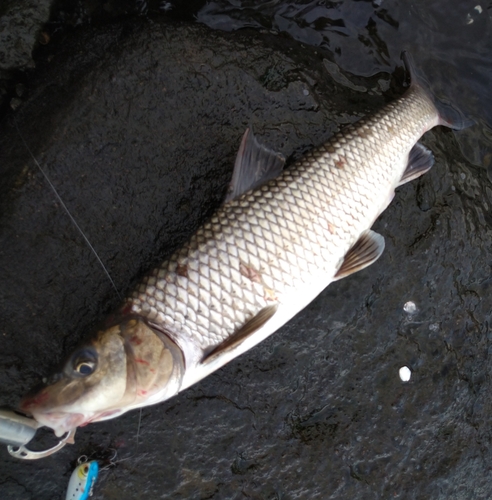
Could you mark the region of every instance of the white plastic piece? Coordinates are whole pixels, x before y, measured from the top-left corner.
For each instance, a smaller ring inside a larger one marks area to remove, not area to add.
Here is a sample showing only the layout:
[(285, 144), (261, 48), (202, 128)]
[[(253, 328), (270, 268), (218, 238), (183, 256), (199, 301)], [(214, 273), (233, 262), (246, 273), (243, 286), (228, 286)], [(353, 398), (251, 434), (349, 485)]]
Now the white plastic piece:
[(403, 307), (404, 311), (409, 314), (413, 314), (417, 311), (417, 307), (415, 303), (413, 301), (409, 301), (405, 303)]
[(404, 366), (399, 369), (399, 374), (400, 378), (403, 382), (407, 382), (410, 380), (411, 376), (411, 370), (406, 366)]

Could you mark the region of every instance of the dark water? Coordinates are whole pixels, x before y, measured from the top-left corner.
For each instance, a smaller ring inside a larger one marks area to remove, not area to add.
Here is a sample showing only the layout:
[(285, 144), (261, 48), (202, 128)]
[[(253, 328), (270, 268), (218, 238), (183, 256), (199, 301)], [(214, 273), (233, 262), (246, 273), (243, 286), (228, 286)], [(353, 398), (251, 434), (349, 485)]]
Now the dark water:
[(404, 1), (378, 1), (350, 0), (340, 2), (318, 1), (297, 2), (273, 1), (258, 2), (238, 1), (209, 2), (197, 12), (197, 20), (215, 28), (230, 30), (245, 27), (262, 28), (290, 34), (293, 38), (312, 46), (322, 47), (329, 50), (340, 69), (355, 75), (371, 76), (379, 72), (392, 72), (399, 63), (402, 49), (413, 55), (421, 77), (426, 79), (438, 97), (456, 106), (468, 117), (477, 122), (476, 128), (459, 133), (460, 146), (467, 158), (475, 164), (489, 168), (489, 176), (492, 180), (492, 104), (490, 94), (490, 83), (492, 76), (492, 2), (432, 0)]
[[(476, 126), (457, 133), (460, 148), (469, 161), (488, 169), (488, 176), (492, 181), (492, 101), (490, 95), (490, 83), (492, 76), (492, 2), (474, 1), (419, 0), (415, 1), (356, 0), (334, 1), (245, 1), (237, 0), (209, 1), (198, 0), (187, 2), (176, 0), (172, 1), (78, 2), (60, 1), (53, 17), (53, 25), (80, 24), (98, 21), (120, 15), (137, 14), (154, 16), (163, 13), (175, 19), (195, 20), (213, 28), (229, 31), (248, 27), (286, 34), (305, 44), (327, 50), (342, 72), (360, 76), (371, 76), (381, 72), (393, 72), (401, 63), (400, 55), (405, 49), (413, 56), (419, 77), (424, 79), (437, 97), (457, 108), (469, 119), (475, 122)], [(344, 75), (340, 73), (339, 78), (346, 82)]]
[[(80, 430), (76, 445), (43, 462), (18, 463), (1, 450), (0, 490), (5, 498), (61, 498), (76, 459), (82, 452), (108, 458), (115, 447), (122, 462), (102, 474), (95, 498), (335, 498), (491, 498), (492, 437), (490, 431), (490, 267), (492, 191), (489, 186), (492, 136), (490, 4), (471, 2), (203, 2), (57, 2), (48, 28), (54, 40), (67, 26), (96, 24), (115, 18), (166, 16), (202, 23), (225, 31), (252, 28), (269, 33), (283, 33), (324, 53), (324, 67), (349, 96), (339, 91), (348, 115), (338, 110), (338, 123), (350, 121), (368, 106), (375, 105), (392, 83), (388, 73), (402, 75), (400, 53), (404, 48), (413, 54), (419, 74), (440, 98), (454, 105), (478, 124), (457, 134), (463, 157), (449, 133), (432, 131), (425, 140), (437, 157), (436, 167), (422, 179), (402, 188), (377, 224), (388, 245), (379, 266), (329, 287), (307, 310), (268, 341), (208, 379), (165, 404)], [(235, 117), (212, 101), (210, 114), (173, 118), (173, 114), (197, 106), (194, 100), (172, 102), (163, 116), (132, 73), (114, 65), (121, 87), (149, 108), (150, 126), (125, 122), (104, 149), (91, 149), (108, 118), (122, 125), (101, 108), (111, 108), (111, 95), (98, 111), (92, 136), (77, 133), (92, 94), (88, 90), (82, 103), (70, 107), (74, 124), (58, 130), (58, 156), (36, 150), (115, 279), (118, 289), (127, 291), (135, 277), (149, 266), (171, 234), (175, 245), (192, 229), (187, 219), (198, 220), (203, 200), (219, 201), (240, 129), (253, 117), (277, 146), (295, 154), (330, 134), (321, 128), (330, 118), (311, 118), (317, 104), (295, 94), (291, 110), (264, 107), (253, 97), (226, 100)], [(1, 332), (5, 343), (1, 355), (2, 404), (10, 405), (76, 344), (87, 328), (119, 301), (98, 265), (39, 175), (31, 171), (26, 196), (34, 204), (13, 208), (12, 215), (25, 220), (26, 235), (1, 232), (33, 246), (28, 250), (12, 245), (0, 253), (4, 257)], [(168, 185), (160, 178), (168, 174), (154, 170), (156, 191), (150, 191), (146, 171), (134, 174), (135, 165), (161, 166), (163, 152), (142, 129), (151, 128), (162, 143), (177, 128)], [(304, 131), (294, 123), (288, 133), (277, 127), (293, 109), (299, 121), (309, 122)], [(404, 386), (396, 374), (404, 363), (412, 368), (412, 381)], [(11, 249), (20, 251), (19, 267), (7, 268)], [(415, 301), (418, 313), (409, 316), (402, 308), (407, 299)], [(193, 93), (203, 92), (203, 78), (189, 81)], [(86, 36), (76, 53), (94, 50)], [(198, 131), (180, 130), (181, 123), (197, 123)], [(126, 232), (118, 231), (121, 219), (131, 219)], [(65, 155), (75, 163), (67, 173), (63, 168)], [(22, 330), (15, 325), (16, 314), (23, 317)], [(330, 87), (318, 89), (320, 96), (330, 95)], [(45, 127), (42, 113), (35, 127)], [(149, 191), (157, 199), (147, 205)], [(142, 49), (142, 74), (147, 70)], [(98, 80), (89, 82), (97, 90)]]

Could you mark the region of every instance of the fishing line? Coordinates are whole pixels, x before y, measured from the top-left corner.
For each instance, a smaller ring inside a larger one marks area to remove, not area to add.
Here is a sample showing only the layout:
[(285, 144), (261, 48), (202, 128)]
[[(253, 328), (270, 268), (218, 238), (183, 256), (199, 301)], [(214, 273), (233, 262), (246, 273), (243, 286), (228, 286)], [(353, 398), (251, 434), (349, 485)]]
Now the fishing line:
[(137, 444), (137, 448), (138, 450), (139, 442), (139, 437), (141, 425), (142, 412), (142, 408), (140, 408), (139, 417), (137, 432), (137, 436), (136, 438)]
[(19, 136), (30, 155), (51, 188), (55, 195), (74, 225), (82, 236), (94, 255), (101, 266), (112, 285), (119, 299), (122, 300), (123, 298), (119, 292), (108, 270), (100, 258), (98, 254), (78, 224), (65, 204), (47, 175), (35, 157), (21, 133), (16, 120), (15, 117), (12, 117)]

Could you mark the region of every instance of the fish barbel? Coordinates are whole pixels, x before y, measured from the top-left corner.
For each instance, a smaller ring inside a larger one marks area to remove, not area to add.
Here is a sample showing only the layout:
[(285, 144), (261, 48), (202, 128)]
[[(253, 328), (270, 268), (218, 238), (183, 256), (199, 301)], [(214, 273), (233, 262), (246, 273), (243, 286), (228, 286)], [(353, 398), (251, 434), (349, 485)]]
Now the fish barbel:
[(148, 275), (126, 301), (116, 320), (70, 356), (61, 371), (53, 376), (41, 390), (24, 398), (20, 408), (60, 435), (78, 426), (115, 417), (131, 409), (164, 401), (195, 383), (269, 336), (307, 305), (331, 282), (346, 276), (373, 263), (384, 250), (384, 238), (370, 229), (376, 219), (392, 200), (395, 188), (429, 170), (434, 162), (431, 152), (417, 142), (424, 133), (436, 125), (449, 125), (440, 116), (432, 100), (420, 86), (413, 84), (403, 96), (375, 113), (349, 126), (283, 171), (283, 158), (264, 147), (247, 131), (240, 147), (227, 200), (184, 246)]

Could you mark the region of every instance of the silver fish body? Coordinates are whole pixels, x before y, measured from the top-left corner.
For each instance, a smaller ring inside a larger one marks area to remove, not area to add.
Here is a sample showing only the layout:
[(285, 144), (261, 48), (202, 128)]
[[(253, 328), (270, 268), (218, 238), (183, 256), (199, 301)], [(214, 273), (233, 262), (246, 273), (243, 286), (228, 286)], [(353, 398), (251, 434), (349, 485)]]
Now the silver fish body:
[[(292, 165), (279, 176), (259, 188), (244, 194), (220, 207), (211, 220), (202, 226), (185, 245), (146, 278), (127, 301), (132, 313), (145, 318), (172, 338), (183, 350), (187, 367), (181, 389), (189, 386), (270, 335), (307, 305), (334, 279), (348, 251), (388, 205), (407, 167), (410, 152), (422, 134), (439, 123), (439, 115), (432, 101), (419, 86), (413, 86), (405, 95), (374, 114), (348, 127)], [(265, 324), (239, 346), (220, 356), (211, 364), (201, 364), (202, 359), (268, 306), (277, 305), (276, 313)]]
[[(432, 166), (432, 154), (417, 142), (426, 131), (443, 122), (430, 98), (419, 86), (413, 85), (405, 95), (373, 114), (348, 127), (261, 186), (246, 191), (247, 182), (190, 239), (185, 245), (146, 277), (124, 305), (120, 322), (113, 324), (71, 355), (62, 370), (40, 391), (23, 399), (22, 408), (59, 435), (80, 425), (115, 417), (131, 409), (163, 401), (198, 381), (269, 336), (307, 305), (330, 283), (374, 262), (384, 249), (384, 239), (369, 229), (392, 199), (397, 186), (420, 175)], [(261, 162), (253, 154), (252, 166), (261, 171)], [(233, 177), (240, 180), (241, 168), (236, 168)]]

